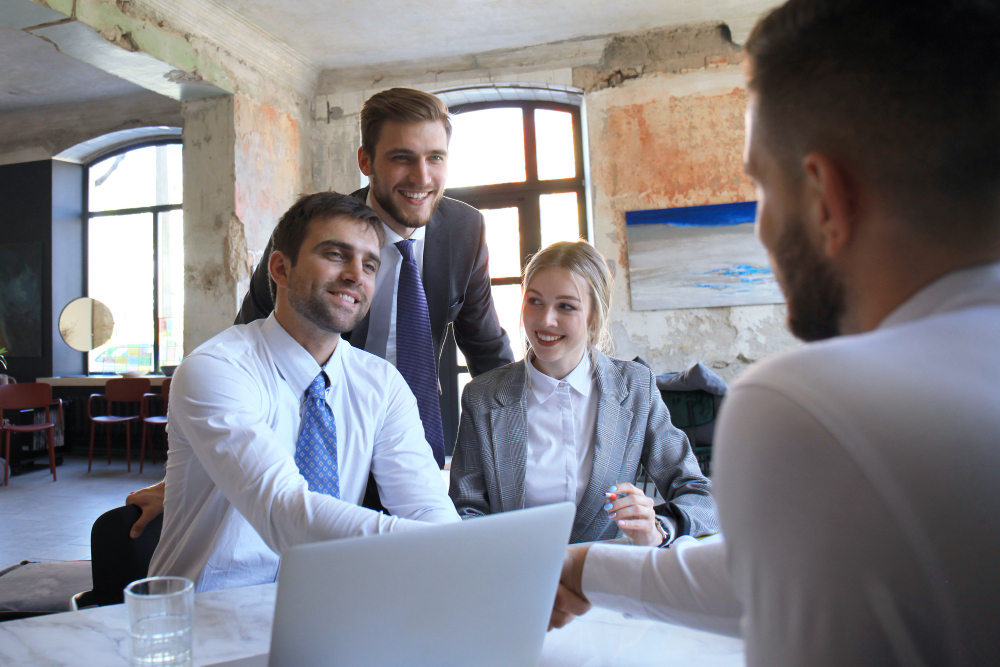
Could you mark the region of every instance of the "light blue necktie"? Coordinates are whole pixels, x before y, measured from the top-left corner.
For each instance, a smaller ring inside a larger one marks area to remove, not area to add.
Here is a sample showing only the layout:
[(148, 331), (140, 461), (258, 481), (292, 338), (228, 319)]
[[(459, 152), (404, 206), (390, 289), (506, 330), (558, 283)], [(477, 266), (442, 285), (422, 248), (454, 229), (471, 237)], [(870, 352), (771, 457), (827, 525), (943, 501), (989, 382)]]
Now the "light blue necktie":
[(444, 467), (444, 439), (439, 399), (437, 370), (426, 297), (412, 247), (413, 239), (404, 239), (395, 244), (403, 258), (397, 288), (396, 345), (396, 366), (417, 399), (419, 413), (427, 441), (440, 468)]
[(306, 407), (295, 451), (294, 459), (301, 473), (306, 480), (310, 491), (323, 493), (339, 498), (339, 475), (337, 459), (337, 446), (336, 427), (333, 414), (325, 399), (326, 385), (326, 374), (322, 370), (312, 382), (306, 392)]

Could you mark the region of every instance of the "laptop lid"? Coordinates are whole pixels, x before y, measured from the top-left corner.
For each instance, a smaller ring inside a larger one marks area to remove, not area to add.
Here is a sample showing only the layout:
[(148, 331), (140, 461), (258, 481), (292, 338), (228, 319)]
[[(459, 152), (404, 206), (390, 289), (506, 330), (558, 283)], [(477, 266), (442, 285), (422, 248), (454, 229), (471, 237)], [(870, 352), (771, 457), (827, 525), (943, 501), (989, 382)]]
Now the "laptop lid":
[(540, 655), (575, 512), (574, 504), (567, 502), (390, 534), (294, 546), (282, 555), (269, 662), (271, 666), (322, 665), (534, 665)]

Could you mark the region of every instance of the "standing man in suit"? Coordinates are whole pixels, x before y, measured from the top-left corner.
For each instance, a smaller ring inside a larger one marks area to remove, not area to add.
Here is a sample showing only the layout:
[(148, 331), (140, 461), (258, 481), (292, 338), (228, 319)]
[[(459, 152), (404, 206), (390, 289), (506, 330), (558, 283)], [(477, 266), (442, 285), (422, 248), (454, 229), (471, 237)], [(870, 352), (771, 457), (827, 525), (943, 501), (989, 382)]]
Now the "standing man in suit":
[[(449, 325), (473, 376), (514, 361), (508, 338), (500, 326), (491, 295), (484, 220), (479, 210), (458, 201), (443, 197), (448, 168), (448, 147), (452, 129), (446, 108), (436, 96), (409, 88), (394, 88), (373, 95), (361, 108), (361, 146), (358, 150), (359, 169), (370, 179), (370, 186), (352, 193), (377, 211), (386, 228), (386, 239), (381, 248), (382, 264), (370, 313), (346, 338), (357, 347), (384, 358), (398, 367), (421, 400), (420, 382), (432, 383), (432, 405), (421, 405), (421, 417), (440, 466), (445, 462), (437, 392), (438, 364)], [(406, 280), (400, 241), (411, 240), (409, 246), (421, 277), (432, 344), (433, 369), (408, 374), (409, 356), (416, 342), (411, 324), (400, 319), (400, 280)], [(267, 315), (274, 306), (265, 260), (257, 266), (236, 323), (246, 323)], [(271, 249), (270, 242), (263, 253), (267, 259)]]
[[(444, 447), (438, 395), (438, 363), (449, 326), (473, 376), (514, 361), (508, 337), (501, 327), (492, 301), (484, 218), (479, 211), (459, 201), (443, 197), (448, 167), (448, 149), (452, 128), (445, 105), (434, 95), (413, 89), (394, 88), (373, 95), (361, 108), (361, 146), (358, 151), (359, 169), (370, 179), (370, 185), (351, 194), (375, 209), (384, 225), (386, 238), (381, 247), (381, 264), (369, 313), (351, 332), (343, 333), (343, 339), (396, 365), (417, 397), (421, 419), (438, 464), (443, 467)], [(274, 307), (274, 288), (267, 269), (272, 247), (270, 240), (255, 271), (235, 324), (245, 324), (268, 316)], [(419, 331), (425, 323), (401, 322), (399, 315), (401, 275), (405, 286), (415, 272), (407, 271), (398, 242), (407, 240), (425, 294), (427, 331)], [(130, 494), (126, 502), (144, 510), (131, 535), (137, 537), (149, 521), (162, 512), (163, 487), (163, 483)], [(364, 505), (378, 507), (375, 485), (371, 484)]]

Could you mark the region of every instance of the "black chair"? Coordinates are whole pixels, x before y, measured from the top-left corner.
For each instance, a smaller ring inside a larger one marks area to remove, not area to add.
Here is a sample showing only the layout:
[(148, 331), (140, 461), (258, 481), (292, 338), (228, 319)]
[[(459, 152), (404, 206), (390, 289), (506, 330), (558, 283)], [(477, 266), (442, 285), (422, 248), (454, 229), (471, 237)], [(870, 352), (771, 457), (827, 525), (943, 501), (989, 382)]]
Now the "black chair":
[(162, 528), (162, 514), (149, 523), (141, 535), (134, 539), (129, 536), (132, 526), (141, 515), (141, 510), (133, 505), (126, 505), (105, 512), (96, 520), (92, 529), (91, 542), (93, 589), (79, 593), (73, 597), (74, 608), (120, 604), (124, 602), (124, 589), (129, 583), (147, 576), (150, 561), (159, 540)]

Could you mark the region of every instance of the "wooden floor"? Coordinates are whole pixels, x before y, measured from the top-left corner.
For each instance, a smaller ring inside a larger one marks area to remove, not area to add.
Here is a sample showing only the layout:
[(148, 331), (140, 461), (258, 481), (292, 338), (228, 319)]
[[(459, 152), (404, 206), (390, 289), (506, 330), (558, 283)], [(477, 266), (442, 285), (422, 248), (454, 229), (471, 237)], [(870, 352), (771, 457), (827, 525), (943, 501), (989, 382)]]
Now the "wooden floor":
[(128, 492), (159, 481), (163, 476), (162, 459), (152, 466), (147, 459), (143, 474), (138, 473), (138, 460), (133, 458), (132, 473), (127, 472), (124, 458), (114, 458), (110, 465), (105, 460), (95, 460), (92, 472), (87, 473), (87, 457), (65, 455), (63, 464), (57, 467), (57, 481), (53, 482), (47, 463), (34, 465), (30, 470), (10, 478), (7, 487), (0, 486), (0, 569), (24, 560), (69, 560), (90, 558), (90, 533), (93, 523), (103, 512), (123, 504)]

